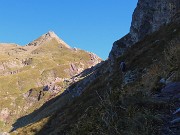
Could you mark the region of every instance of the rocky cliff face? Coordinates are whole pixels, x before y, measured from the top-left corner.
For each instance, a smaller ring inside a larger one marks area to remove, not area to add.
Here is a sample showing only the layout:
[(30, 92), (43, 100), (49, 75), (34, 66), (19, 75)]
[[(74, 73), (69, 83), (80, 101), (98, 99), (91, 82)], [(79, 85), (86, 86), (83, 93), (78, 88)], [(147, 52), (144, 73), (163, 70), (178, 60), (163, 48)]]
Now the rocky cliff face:
[(114, 43), (111, 51), (109, 57), (112, 60), (117, 57), (121, 55), (126, 49), (126, 48), (131, 46), (137, 42), (141, 40), (147, 35), (158, 30), (161, 26), (165, 25), (172, 21), (174, 16), (180, 13), (180, 1), (178, 0), (139, 0), (136, 8), (133, 14), (131, 26), (130, 31), (126, 36), (119, 40), (115, 42)]

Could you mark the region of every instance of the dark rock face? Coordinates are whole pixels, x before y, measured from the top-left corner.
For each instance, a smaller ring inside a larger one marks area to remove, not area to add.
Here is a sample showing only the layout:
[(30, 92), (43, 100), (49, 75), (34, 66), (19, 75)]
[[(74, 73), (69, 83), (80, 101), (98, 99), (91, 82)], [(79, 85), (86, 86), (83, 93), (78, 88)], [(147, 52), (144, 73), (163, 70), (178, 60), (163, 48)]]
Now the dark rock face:
[(175, 14), (179, 11), (180, 11), (180, 1), (178, 0), (150, 0), (152, 1), (146, 0), (139, 0), (137, 7), (134, 12), (133, 17), (132, 23), (130, 31), (132, 38), (133, 42), (136, 42), (142, 39), (146, 35), (153, 32), (158, 30), (160, 27), (161, 26), (170, 22)]
[(131, 26), (130, 31), (126, 36), (119, 40), (114, 43), (111, 51), (109, 57), (112, 60), (117, 57), (123, 54), (123, 53), (126, 49), (128, 47), (134, 44), (142, 39), (147, 35), (158, 30), (161, 26), (165, 25), (172, 21), (174, 16), (178, 14), (180, 11), (180, 0), (139, 0), (136, 8), (133, 14)]

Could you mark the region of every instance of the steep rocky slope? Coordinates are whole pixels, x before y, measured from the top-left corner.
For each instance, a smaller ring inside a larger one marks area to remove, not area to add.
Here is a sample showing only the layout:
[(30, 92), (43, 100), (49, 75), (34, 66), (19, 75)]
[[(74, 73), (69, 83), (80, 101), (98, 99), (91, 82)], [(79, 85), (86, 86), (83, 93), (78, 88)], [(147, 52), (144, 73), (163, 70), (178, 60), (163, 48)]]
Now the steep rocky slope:
[(10, 131), (10, 125), (18, 118), (33, 111), (34, 109), (38, 108), (47, 101), (63, 92), (70, 83), (77, 81), (77, 80), (71, 78), (80, 73), (84, 70), (97, 64), (102, 61), (99, 57), (92, 53), (86, 52), (82, 50), (72, 48), (68, 45), (62, 40), (53, 32), (48, 32), (32, 42), (25, 46), (21, 46), (14, 44), (1, 43), (0, 46), (0, 96), (1, 100), (0, 105), (0, 132), (9, 129)]

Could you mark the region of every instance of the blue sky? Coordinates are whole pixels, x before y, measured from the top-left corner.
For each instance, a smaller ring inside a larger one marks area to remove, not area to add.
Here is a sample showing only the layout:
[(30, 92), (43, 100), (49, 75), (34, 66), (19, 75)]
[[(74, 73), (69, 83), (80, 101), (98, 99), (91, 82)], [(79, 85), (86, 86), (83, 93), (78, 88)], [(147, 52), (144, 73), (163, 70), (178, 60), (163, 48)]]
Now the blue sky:
[(117, 40), (129, 32), (129, 30), (132, 18), (132, 14), (137, 3), (137, 0), (0, 0), (0, 42), (7, 42), (16, 43), (22, 45), (26, 44), (37, 38), (43, 34), (51, 30), (53, 31), (68, 44), (73, 47), (81, 48), (81, 49), (93, 52), (100, 56), (101, 58), (106, 59), (112, 47), (113, 42)]

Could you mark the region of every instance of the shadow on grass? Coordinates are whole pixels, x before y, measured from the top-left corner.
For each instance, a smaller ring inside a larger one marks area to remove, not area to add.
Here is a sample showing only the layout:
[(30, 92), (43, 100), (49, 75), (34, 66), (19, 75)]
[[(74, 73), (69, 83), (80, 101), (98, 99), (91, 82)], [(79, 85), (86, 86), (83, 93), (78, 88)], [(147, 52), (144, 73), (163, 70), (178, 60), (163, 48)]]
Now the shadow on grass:
[(101, 69), (99, 68), (108, 62), (101, 62), (95, 66), (85, 70), (81, 73), (75, 76), (76, 77), (83, 77), (83, 79), (77, 82), (72, 83), (62, 94), (50, 100), (45, 103), (38, 109), (33, 111), (33, 112), (18, 119), (17, 120), (12, 126), (13, 127), (11, 131), (9, 132), (12, 132), (20, 128), (24, 127), (28, 125), (36, 122), (42, 119), (50, 116), (59, 110), (61, 110), (64, 108), (66, 108), (66, 105), (71, 103), (72, 101), (73, 103), (73, 99), (76, 99), (76, 97), (81, 95), (86, 87), (91, 83), (97, 78), (102, 75), (102, 71), (98, 69)]

